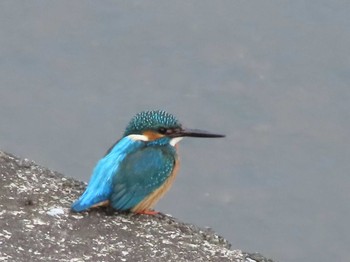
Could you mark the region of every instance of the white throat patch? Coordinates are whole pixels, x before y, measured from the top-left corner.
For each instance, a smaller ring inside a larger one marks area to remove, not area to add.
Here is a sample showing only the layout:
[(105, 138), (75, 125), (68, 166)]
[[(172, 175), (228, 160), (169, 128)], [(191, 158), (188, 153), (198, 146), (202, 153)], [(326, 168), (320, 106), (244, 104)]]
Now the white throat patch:
[[(135, 141), (149, 141), (148, 137), (143, 135), (135, 134), (130, 134), (132, 135), (128, 135), (127, 137)], [(169, 143), (171, 146), (175, 146), (177, 143), (183, 139), (183, 137), (174, 137), (176, 138), (172, 138)]]
[(170, 140), (170, 145), (174, 146), (180, 141), (184, 138), (182, 137), (176, 137)]
[(144, 141), (148, 141), (148, 137), (143, 135), (135, 134), (130, 134), (132, 135), (128, 135), (127, 137), (135, 141), (140, 141), (138, 140)]

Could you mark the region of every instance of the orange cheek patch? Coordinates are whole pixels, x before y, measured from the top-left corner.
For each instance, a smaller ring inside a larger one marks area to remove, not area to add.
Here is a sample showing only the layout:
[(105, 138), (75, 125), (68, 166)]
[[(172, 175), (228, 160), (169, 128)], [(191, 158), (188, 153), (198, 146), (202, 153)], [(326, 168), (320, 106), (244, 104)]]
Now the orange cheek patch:
[(155, 140), (164, 136), (164, 135), (158, 133), (153, 131), (146, 131), (142, 134), (147, 137), (148, 137), (149, 141), (151, 141)]

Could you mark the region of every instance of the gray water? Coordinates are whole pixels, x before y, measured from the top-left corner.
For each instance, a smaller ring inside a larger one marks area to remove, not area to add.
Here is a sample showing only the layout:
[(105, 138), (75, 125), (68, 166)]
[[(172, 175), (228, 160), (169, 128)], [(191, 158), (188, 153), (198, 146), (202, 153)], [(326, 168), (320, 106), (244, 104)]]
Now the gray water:
[(252, 252), (257, 251), (278, 261), (290, 262), (295, 261), (349, 261), (350, 253), (350, 158), (349, 134), (350, 124), (350, 1), (170, 1), (25, 1), (0, 1), (0, 148), (35, 161), (77, 179), (88, 181), (93, 167), (109, 146), (119, 138), (129, 120), (135, 113), (147, 109), (164, 109), (174, 114), (187, 126), (227, 134), (226, 139), (184, 139), (180, 144), (182, 168), (177, 180), (169, 194), (157, 205), (157, 209), (191, 223), (211, 227), (232, 242), (233, 247)]

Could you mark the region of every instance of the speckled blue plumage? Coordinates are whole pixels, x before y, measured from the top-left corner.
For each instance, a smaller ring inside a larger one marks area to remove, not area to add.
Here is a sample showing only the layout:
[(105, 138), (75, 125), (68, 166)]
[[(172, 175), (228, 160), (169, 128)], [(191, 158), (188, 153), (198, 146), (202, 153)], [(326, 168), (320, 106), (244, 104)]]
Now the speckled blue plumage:
[(173, 127), (181, 127), (180, 123), (173, 115), (166, 112), (162, 110), (154, 110), (150, 111), (144, 111), (135, 115), (131, 120), (126, 128), (124, 135), (125, 136), (132, 134), (141, 134), (142, 131), (147, 129), (150, 130), (155, 130), (160, 127), (166, 127), (164, 128)]
[(118, 210), (127, 210), (131, 209), (141, 202), (146, 197), (163, 184), (169, 177), (174, 167), (176, 155), (175, 149), (168, 144), (164, 145), (150, 144), (145, 144), (145, 145), (132, 153), (126, 156), (125, 161), (121, 162), (120, 167), (113, 178), (113, 191), (111, 195), (110, 202), (112, 207)]

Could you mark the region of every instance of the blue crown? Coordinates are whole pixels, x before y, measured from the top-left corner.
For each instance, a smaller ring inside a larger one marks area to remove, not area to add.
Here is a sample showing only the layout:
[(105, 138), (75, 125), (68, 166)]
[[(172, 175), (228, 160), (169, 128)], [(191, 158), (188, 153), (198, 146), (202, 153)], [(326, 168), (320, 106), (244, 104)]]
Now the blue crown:
[(166, 112), (162, 110), (154, 110), (150, 111), (144, 111), (139, 113), (135, 115), (129, 123), (125, 130), (124, 135), (125, 136), (132, 134), (140, 134), (147, 130), (157, 130), (161, 127), (168, 128), (172, 128), (181, 127), (180, 123), (173, 115)]

